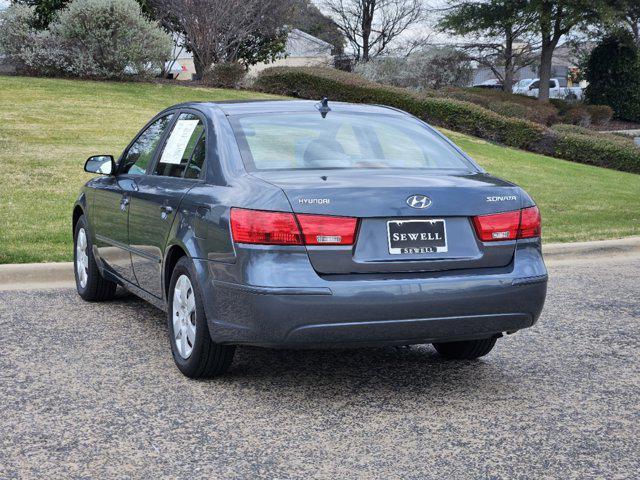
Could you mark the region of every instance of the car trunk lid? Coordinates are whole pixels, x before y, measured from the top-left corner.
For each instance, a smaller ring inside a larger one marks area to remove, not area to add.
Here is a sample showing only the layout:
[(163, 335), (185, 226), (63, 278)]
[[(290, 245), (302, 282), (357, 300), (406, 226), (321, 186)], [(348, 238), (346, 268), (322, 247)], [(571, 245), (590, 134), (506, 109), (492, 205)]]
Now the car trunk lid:
[[(519, 187), (483, 173), (453, 173), (445, 171), (429, 172), (422, 170), (296, 170), (256, 172), (252, 174), (283, 189), (295, 214), (306, 214), (357, 217), (359, 222), (356, 240), (353, 246), (306, 246), (313, 268), (321, 274), (413, 272), (506, 266), (512, 261), (516, 240), (483, 243), (477, 238), (471, 218), (475, 216), (520, 209), (522, 200)], [(441, 248), (413, 248), (425, 244), (419, 240), (436, 237), (440, 234), (444, 236), (444, 241), (426, 242), (431, 245), (440, 244)], [(429, 205), (424, 208), (414, 208), (423, 204), (423, 195)], [(418, 196), (418, 204), (407, 199)]]

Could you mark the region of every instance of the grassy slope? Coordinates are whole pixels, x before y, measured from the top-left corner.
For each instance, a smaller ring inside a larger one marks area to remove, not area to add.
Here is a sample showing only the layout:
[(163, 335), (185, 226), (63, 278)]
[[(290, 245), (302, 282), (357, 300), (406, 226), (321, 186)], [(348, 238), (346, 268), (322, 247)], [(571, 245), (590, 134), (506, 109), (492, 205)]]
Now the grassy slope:
[(636, 235), (640, 235), (640, 175), (622, 172), (566, 161), (491, 144), (482, 140), (452, 132), (445, 132), (448, 136), (492, 174), (520, 185), (533, 197), (541, 210), (543, 221), (543, 237), (544, 241), (563, 242), (605, 239)]
[(193, 100), (208, 100), (266, 98), (271, 97), (251, 92), (216, 89), (204, 89), (140, 83), (111, 83), (13, 77), (0, 77), (0, 263), (70, 260), (72, 255), (70, 245), (70, 208), (81, 185), (91, 177), (83, 171), (84, 160), (92, 154), (111, 154), (117, 156), (136, 132), (154, 115), (163, 108), (178, 103)]
[[(70, 208), (81, 184), (91, 177), (82, 171), (83, 162), (90, 154), (109, 153), (117, 155), (143, 124), (163, 107), (188, 100), (211, 100), (267, 97), (258, 93), (161, 85), (88, 82), (0, 76), (0, 263), (15, 262), (57, 261), (71, 259)], [(560, 241), (611, 238), (640, 233), (640, 176), (572, 163), (489, 144), (474, 138), (448, 132), (455, 141), (492, 173), (520, 184), (529, 191), (539, 204), (543, 213), (545, 240)]]

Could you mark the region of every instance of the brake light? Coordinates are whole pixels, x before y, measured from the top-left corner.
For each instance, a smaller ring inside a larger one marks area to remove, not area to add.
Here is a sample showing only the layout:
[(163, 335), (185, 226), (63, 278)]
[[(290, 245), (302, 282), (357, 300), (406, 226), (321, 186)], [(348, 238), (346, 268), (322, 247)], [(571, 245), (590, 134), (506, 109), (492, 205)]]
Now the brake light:
[(518, 238), (528, 238), (539, 237), (541, 234), (541, 216), (539, 210), (536, 206), (526, 208), (521, 210), (521, 218)]
[(302, 236), (295, 219), (292, 213), (251, 210), (236, 208), (231, 208), (231, 228), (234, 241), (241, 243), (278, 245), (302, 245)]
[(234, 241), (240, 243), (279, 245), (350, 245), (354, 243), (357, 222), (357, 218), (302, 214), (296, 215), (292, 213), (252, 210), (237, 208), (231, 208), (231, 228)]
[(302, 230), (305, 244), (310, 245), (352, 245), (354, 242), (357, 222), (357, 218), (347, 217), (339, 217), (319, 215), (298, 214), (297, 218)]
[(528, 238), (539, 237), (541, 233), (541, 218), (538, 208), (534, 206), (520, 210), (473, 217), (473, 222), (478, 236), (482, 242), (509, 240), (519, 238)]

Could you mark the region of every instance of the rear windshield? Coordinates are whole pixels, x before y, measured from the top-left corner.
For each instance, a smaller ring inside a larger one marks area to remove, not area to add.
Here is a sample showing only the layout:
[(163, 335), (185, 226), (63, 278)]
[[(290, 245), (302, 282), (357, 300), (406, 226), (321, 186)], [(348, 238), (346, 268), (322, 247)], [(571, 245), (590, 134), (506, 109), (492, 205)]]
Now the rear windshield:
[(317, 113), (274, 113), (245, 115), (230, 118), (247, 170), (332, 169), (340, 168), (349, 169), (381, 168), (406, 169), (451, 169), (469, 171), (477, 170), (453, 146), (414, 118), (391, 115), (379, 115), (329, 112), (324, 119)]

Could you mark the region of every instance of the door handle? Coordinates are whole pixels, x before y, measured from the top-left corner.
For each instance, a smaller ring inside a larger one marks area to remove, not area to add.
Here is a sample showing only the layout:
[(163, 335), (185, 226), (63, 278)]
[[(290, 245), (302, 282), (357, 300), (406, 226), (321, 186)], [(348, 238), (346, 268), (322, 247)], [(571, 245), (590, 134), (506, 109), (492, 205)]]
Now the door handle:
[(127, 207), (130, 203), (130, 198), (127, 196), (123, 196), (120, 203), (120, 209), (122, 212), (126, 211)]

